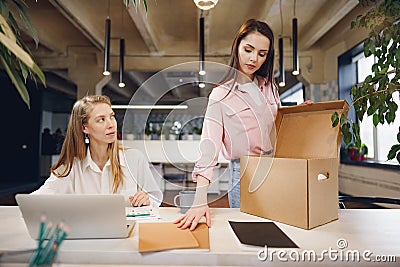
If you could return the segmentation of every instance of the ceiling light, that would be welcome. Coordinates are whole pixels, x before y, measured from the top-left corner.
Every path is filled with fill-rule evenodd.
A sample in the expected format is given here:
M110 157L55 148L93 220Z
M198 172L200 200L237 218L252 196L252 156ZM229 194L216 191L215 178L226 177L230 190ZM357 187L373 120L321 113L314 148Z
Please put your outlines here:
M279 85L280 87L284 87L285 85L285 73L284 60L283 43L283 39L281 36L278 41L279 55L279 68L280 72L279 81Z
M124 78L124 64L125 46L125 41L122 37L120 40L120 58L119 75L119 82L118 86L121 87L125 87Z
M204 88L205 87L205 83L204 82L200 82L198 85L199 88Z
M188 109L188 106L186 105L112 105L111 107L114 109L136 109L140 110L157 109Z
M194 0L194 2L198 8L204 10L208 10L214 7L218 2L218 0Z
M103 75L107 76L111 74L110 71L110 61L109 63L110 57L110 35L111 25L111 21L109 17L107 17L105 25L105 36L104 55L104 68Z
M199 75L200 75L204 76L206 73L204 65L204 17L201 17L199 21L199 62L200 60L199 69Z
M298 75L300 74L299 67L298 47L298 34L297 27L298 29L297 22L297 18L293 18L292 21L292 33L293 59L293 69L292 74L294 75Z

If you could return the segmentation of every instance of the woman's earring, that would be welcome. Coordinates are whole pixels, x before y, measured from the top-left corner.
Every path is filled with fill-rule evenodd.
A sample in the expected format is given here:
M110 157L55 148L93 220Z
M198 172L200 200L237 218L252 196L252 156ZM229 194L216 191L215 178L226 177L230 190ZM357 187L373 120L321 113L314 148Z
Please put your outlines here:
M90 142L89 138L87 134L85 134L85 139L84 140L85 144L89 144Z

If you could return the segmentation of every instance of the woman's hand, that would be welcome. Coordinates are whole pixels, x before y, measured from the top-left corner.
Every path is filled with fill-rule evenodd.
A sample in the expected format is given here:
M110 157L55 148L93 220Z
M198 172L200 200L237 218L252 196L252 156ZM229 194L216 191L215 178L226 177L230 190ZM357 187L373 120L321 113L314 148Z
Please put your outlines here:
M202 217L205 216L206 220L207 227L211 227L211 220L209 206L207 205L203 205L201 206L193 206L187 211L185 215L174 221L178 228L185 229L189 227L190 227L190 231L193 231L197 226L197 225Z
M148 194L144 192L140 191L136 192L138 193L133 194L135 195L129 197L130 203L131 201L132 206L136 206L139 207L144 205L145 206L151 205L150 204L150 200Z
M185 229L190 227L190 231L194 230L202 217L205 216L207 226L211 228L211 221L210 212L207 200L207 194L208 188L210 181L203 176L199 175L197 177L197 182L196 191L192 207L187 211L185 215L182 216L174 222L178 228Z
M314 103L312 100L307 100L302 103L299 105L310 105Z

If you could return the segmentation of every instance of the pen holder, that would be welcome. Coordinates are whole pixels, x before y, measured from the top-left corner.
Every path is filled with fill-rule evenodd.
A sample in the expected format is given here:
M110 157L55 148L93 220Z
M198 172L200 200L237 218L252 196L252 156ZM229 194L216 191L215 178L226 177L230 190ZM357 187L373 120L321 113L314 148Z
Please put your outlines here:
M67 236L68 229L63 223L59 223L54 229L51 222L47 223L46 224L45 219L42 218L40 225L38 240L38 244L37 248L33 253L30 259L29 263L29 267L44 266L51 266L54 261L60 246L63 241Z

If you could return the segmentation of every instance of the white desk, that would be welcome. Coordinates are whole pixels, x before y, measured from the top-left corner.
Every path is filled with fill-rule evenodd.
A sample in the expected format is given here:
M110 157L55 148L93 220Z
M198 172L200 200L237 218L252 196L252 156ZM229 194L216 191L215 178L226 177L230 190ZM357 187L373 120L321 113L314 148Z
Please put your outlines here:
M210 251L178 250L142 254L138 253L137 234L133 238L123 239L74 240L68 240L63 243L59 251L58 262L65 264L105 264L112 265L123 264L156 265L260 265L272 264L279 266L288 264L279 260L275 254L274 262L266 261L260 261L257 256L257 250L251 251L242 251L231 230L227 220L259 221L264 219L243 213L236 209L211 209L213 227L210 230ZM397 262L387 263L382 263L382 266L399 266L400 260L400 210L367 210L361 209L359 210L339 210L339 220L311 230L305 230L279 223L277 225L301 248L295 250L300 253L305 250L313 250L319 255L323 250L338 249L336 244L339 238L345 238L349 245L345 250L371 251L375 255L395 255ZM14 207L0 207L0 250L13 250L34 248L36 244L29 236L18 208ZM366 261L359 262L333 261L326 257L322 262L300 262L299 266L317 265L322 266L358 266ZM164 221L170 221L180 216L177 208L161 208L161 215ZM27 262L29 255L17 257L6 257L7 262L21 263ZM369 263L368 266L377 266L377 263ZM292 249L283 249L288 253ZM1 267L6 264L0 262Z

